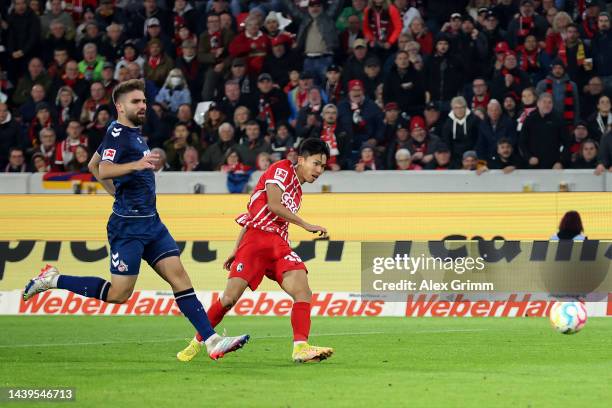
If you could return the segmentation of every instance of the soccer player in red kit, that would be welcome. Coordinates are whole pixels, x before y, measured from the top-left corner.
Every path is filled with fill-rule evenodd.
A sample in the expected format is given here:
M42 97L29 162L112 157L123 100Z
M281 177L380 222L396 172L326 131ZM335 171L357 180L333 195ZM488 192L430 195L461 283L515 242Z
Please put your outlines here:
M312 138L302 142L298 149L298 161L295 166L288 160L282 160L273 164L260 178L248 204L248 212L239 216L235 221L243 227L237 239L236 245L232 253L223 265L230 273L224 293L210 308L207 313L213 327L219 324L223 317L240 298L248 286L252 291L257 288L265 276L279 283L282 289L292 297L294 301L291 314L294 344L292 357L295 362L322 361L333 354L333 348L312 346L307 343L310 329L310 303L312 295L307 278L307 268L300 258L291 248L288 241L288 227L290 222L310 232L326 236L328 232L324 227L308 223L297 215L301 204L302 192L301 185L306 182L313 183L323 172L330 154L328 145L320 139ZM179 361L189 361L197 355L202 347L201 337L197 334L188 346L177 354Z

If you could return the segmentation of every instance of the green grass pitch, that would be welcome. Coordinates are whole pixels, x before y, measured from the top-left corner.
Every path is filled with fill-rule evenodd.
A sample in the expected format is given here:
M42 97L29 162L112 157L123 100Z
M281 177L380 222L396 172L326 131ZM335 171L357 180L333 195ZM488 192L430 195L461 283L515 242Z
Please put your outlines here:
M214 363L204 355L187 364L175 361L175 353L185 345L192 332L187 322L179 317L8 317L0 317L0 387L76 387L76 403L9 403L4 406L117 407L158 406L169 407L290 407L371 406L388 407L403 406L548 407L569 406L608 407L612 398L612 319L591 318L582 332L569 336L555 333L544 318L469 318L434 318L411 319L393 318L313 318L311 344L335 347L337 353L329 360L316 364L297 365L291 362L291 332L289 318L261 317L229 317L221 324L232 334L250 332L253 340L243 349Z

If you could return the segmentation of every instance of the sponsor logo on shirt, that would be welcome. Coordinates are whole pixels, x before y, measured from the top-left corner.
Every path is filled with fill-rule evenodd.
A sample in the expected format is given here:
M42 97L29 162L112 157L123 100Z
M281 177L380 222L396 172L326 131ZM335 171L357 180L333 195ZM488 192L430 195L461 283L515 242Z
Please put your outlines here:
M274 179L275 179L284 183L286 180L288 176L288 171L284 169L280 168L277 168L275 172Z
M114 149L106 149L103 151L102 160L109 160L113 161L116 154L116 150Z
M281 199L282 204L293 213L295 214L298 210L298 206L295 201L292 197L292 195L286 192L282 194Z

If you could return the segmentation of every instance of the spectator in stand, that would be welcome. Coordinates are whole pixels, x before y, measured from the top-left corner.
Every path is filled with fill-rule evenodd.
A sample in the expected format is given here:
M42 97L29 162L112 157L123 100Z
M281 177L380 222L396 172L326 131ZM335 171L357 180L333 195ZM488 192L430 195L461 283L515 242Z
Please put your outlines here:
M40 130L37 140L40 140L40 143L34 146L32 150L32 154L38 153L42 154L45 160L46 166L49 170L54 170L55 155L56 145L56 134L53 128L47 127Z
M425 122L423 118L419 116L413 116L410 121L410 138L406 146L411 153L411 159L413 163L424 167L430 163L433 159L433 155L435 148L440 142L439 137L433 134L427 132Z
M314 78L312 74L308 72L302 72L299 76L298 86L288 93L288 99L291 111L289 122L292 126L295 126L299 110L307 105L309 91L314 87Z
M114 62L122 58L124 53L124 44L126 39L123 34L123 25L113 22L105 28L106 34L102 40L102 44L100 52L104 57L106 61Z
M224 94L218 103L218 107L224 114L228 118L233 118L235 110L240 106L248 103L241 97L240 86L239 82L234 80L225 82L224 88Z
M78 42L77 40L76 47L79 58L83 56L83 48L86 44L90 43L96 45L98 51L100 50L102 45L102 34L99 27L96 22L90 22L86 24L84 33L81 39Z
M397 103L393 102L388 102L383 108L384 115L383 124L383 137L379 147L385 147L389 145L393 140L395 138L396 130L398 127L399 122L404 120L404 118L400 117L400 109Z
M327 95L329 103L337 104L345 95L344 89L342 85L341 75L342 77L340 66L333 64L328 67L326 75L326 80L323 86L323 92Z
M612 131L612 114L611 110L612 108L610 98L606 95L601 95L598 100L597 107L597 111L590 116L588 122L589 136L597 141L601 141L604 135Z
M56 48L52 48L52 52L53 56L52 60L47 62L49 64L47 69L47 73L53 82L54 81L64 75L66 66L66 64L69 60L69 53L66 47L59 46Z
M487 37L476 28L474 20L471 16L467 15L462 17L461 30L458 37L456 53L462 58L462 62L465 69L465 80L470 81L485 74L487 70L487 60L489 53Z
M441 117L441 113L438 105L434 102L429 102L426 106L424 111L424 115L426 127L427 131L432 134L438 135L442 135L442 128L445 120Z
M61 21L53 21L50 27L50 31L43 39L41 46L41 55L45 64L48 65L53 59L55 50L59 49L67 51L67 57L71 55L75 55L74 41L67 38L65 26Z
M295 143L295 139L290 129L288 124L282 123L276 128L276 132L274 138L272 139L271 146L272 151L271 156L272 160L275 161L281 160L286 154L287 150L294 147Z
M44 102L46 98L46 94L43 86L38 84L31 87L30 96L26 101L19 109L19 113L21 117L21 125L26 128L36 115L36 108L39 103Z
M383 92L385 103L394 102L398 104L401 111L410 116L420 114L425 106L425 89L422 76L418 73L410 63L408 53L404 51L400 51L396 54L395 65L385 80Z
M568 163L565 163L567 167L572 167L573 163L578 159L582 145L584 141L590 138L590 137L586 122L580 121L573 130L568 145ZM595 165L592 167L595 168Z
M9 151L9 156L8 163L2 168L2 172L9 173L25 173L30 171L26 163L25 158L24 150L19 147L12 147Z
M290 114L290 109L286 95L277 87L275 87L272 77L267 73L263 73L258 76L257 89L252 92L247 102L257 121L258 121L265 135L273 135L277 123L288 121ZM320 108L320 100L319 102L319 110Z
M578 154L575 161L571 164L571 168L576 169L596 169L598 162L598 146L597 142L591 139L585 139L582 143Z
M375 56L370 56L365 62L364 70L365 76L363 81L366 95L367 96L372 99L376 99L376 90L378 86L383 84L383 77L381 73L381 64L379 58Z
M115 70L114 78L119 80L119 72L122 67L128 67L129 64L133 62L137 64L140 70L139 75L135 78L141 77L143 72L143 68L145 63L145 59L141 56L133 41L129 40L123 44L122 52L122 56L117 63Z
M511 141L507 139L503 138L497 141L497 147L496 154L491 157L487 162L487 167L492 170L502 170L506 174L523 167L522 159L516 152Z
M160 24L160 20L154 17L146 20L145 25L145 34L143 37L139 36L139 38L135 44L138 49L141 53L145 53L149 42L154 39L159 40L164 51L166 53L172 58L174 58L176 49L174 44L170 37L171 33L175 31L164 31Z
M172 171L181 171L183 164L182 160L184 151L190 146L200 150L200 141L198 136L190 134L189 130L185 124L181 123L177 123L174 127L173 136L163 144L167 155L167 163Z
M256 170L261 171L266 171L270 166L272 162L271 161L271 156L270 154L266 152L262 152L257 156L256 163Z
M100 105L97 109L92 122L87 128L86 132L90 156L94 154L106 134L106 131L110 123L112 116L111 106L107 105Z
M197 149L193 146L189 146L185 148L182 154L182 166L180 171L185 172L199 171L203 171L204 169L203 165L199 161L199 153Z
M26 0L14 0L13 8L7 19L8 27L6 28L7 34L6 45L6 49L9 60L7 66L10 70L9 75L10 79L14 81L25 71L26 63L36 56L39 42L41 37L41 27L39 18L28 6Z
M107 98L105 90L101 82L93 82L90 87L90 97L85 100L82 107L80 118L81 123L86 124L90 123L93 119L95 113L99 106L108 104L111 102L109 98Z
M174 114L176 114L180 105L185 104L191 104L192 100L188 85L184 76L181 70L177 68L173 68L169 73L165 81L163 86L155 98L156 102L161 104L164 109Z
M351 80L348 85L348 97L341 101L338 107L339 123L343 129L347 129L348 136L347 140L352 147L353 152L360 150L360 146L367 142L374 145L377 141L382 141L383 135L383 114L379 107L371 100L364 95L364 89L362 81L356 80Z
M14 147L24 149L29 145L28 141L23 135L19 126L12 117L12 114L5 103L0 103L0 168L2 168L8 163L9 153L10 149Z
M78 145L75 149L73 157L69 163L64 167L66 171L71 172L85 173L89 173L89 169L88 166L90 157L87 147L82 145Z
M539 82L536 89L538 94L545 92L553 95L554 107L554 112L558 115L562 117L566 125L570 126L574 126L579 119L579 98L577 86L569 77L566 72L565 66L561 60L558 58L551 63L551 74L545 79Z
M21 77L17 84L17 86L13 95L13 104L20 105L27 101L27 96L35 84L41 85L45 89L45 93L49 91L51 84L51 80L44 71L44 65L40 58L35 57L30 60L28 64L27 74Z
M318 88L313 88L309 91L306 105L299 111L296 123L296 130L298 141L309 137L318 137L322 123L322 110L325 104L320 91Z
M297 19L300 23L296 40L296 50L303 53L305 56L303 69L312 73L316 78L317 84L323 84L327 67L333 63L333 56L339 45L338 35L335 24L335 20L339 13L343 2L339 0L333 0L327 10L323 11L323 2L320 0L308 0L308 7L306 12L299 9L292 0L281 0L293 18Z
M383 59L389 54L389 50L395 45L402 30L402 22L401 17L397 8L390 0L369 0L368 5L364 10L363 23L363 31L365 38L368 43L370 48Z
M176 64L176 68L180 69L187 83L191 97L194 99L199 99L199 95L201 94L204 81L204 74L202 66L196 57L196 52L197 46L195 41L190 40L186 40L181 42L182 52L181 56L177 58Z
M479 108L486 108L488 105L491 98L485 78L475 78L472 82L472 92L473 94L469 108L472 110Z
M44 173L49 171L49 168L46 163L44 157L41 153L37 152L32 155L31 164L31 171L34 173Z
M497 142L502 139L509 140L514 146L516 143L516 127L508 117L503 114L502 107L498 100L492 99L487 106L487 112L485 120L480 121L478 138L476 146L478 157L485 158L492 157L495 153L498 146Z
M101 82L105 90L105 95L108 99L112 99L112 92L118 83L118 81L114 79L113 74L114 76L114 64L111 62L105 62L103 66Z
M504 57L502 68L494 74L492 82L492 96L496 99L501 100L506 94L511 93L517 97L521 94L522 90L530 86L530 81L528 76L526 73L519 69L516 54L512 51L508 51Z
M385 161L385 168L389 169L393 169L395 166L395 154L398 150L403 149L410 149L411 145L409 129L409 125L403 120L398 120L395 125L393 131L393 136L387 144L385 154L386 154Z
M80 73L77 62L71 60L66 63L65 72L62 76L56 78L51 88L50 95L56 95L61 87L68 86L73 90L81 103L88 97L88 93L90 86L88 82L84 78L83 74Z
M336 21L336 27L339 33L345 30L351 25L349 19L353 16L357 17L358 21L361 23L363 20L364 9L366 8L367 4L367 0L351 0L351 6L344 7L342 10Z
M229 53L233 58L242 57L246 59L247 71L250 75L258 76L261 72L266 55L270 52L271 44L269 37L263 33L260 29L259 23L257 19L251 16L247 18L244 32L237 35L231 42L229 46Z
M369 144L364 144L360 151L360 156L358 161L355 165L355 171L360 172L372 170L378 170L383 168L378 161L375 154L375 147Z
M445 34L437 35L434 45L434 54L428 61L425 71L427 74L425 81L429 97L428 100L440 103L444 110L448 110L449 100L457 95L463 87L464 81L464 70L461 61L453 56L449 51L450 44L449 39Z
M592 48L594 68L595 73L603 80L606 93L612 91L612 36L610 20L610 14L606 12L600 12L598 19L598 32L593 39L591 44Z
M579 28L580 28L580 33L582 38L589 42L594 38L598 31L598 17L601 10L599 4L599 0L585 0L585 9L581 17L580 15L581 20Z
M548 25L546 19L536 13L533 0L521 0L520 5L520 14L511 21L508 27L508 34L511 47L514 48L523 43L526 37L531 34L535 35L538 41L544 41Z
M240 154L237 150L232 148L227 153L223 164L219 170L227 174L227 188L230 193L244 193L247 187L247 183L253 170L251 166L245 165L242 161Z
M423 168L418 164L413 163L411 157L411 152L407 149L399 149L395 154L395 166L391 169L402 170L422 170Z
M196 137L200 137L202 130L198 124L193 120L193 114L192 110L191 105L187 104L181 104L177 112L177 123L182 123L186 125L189 131L190 135L195 135ZM205 116L204 123L206 123L206 114ZM209 107L209 113L210 111L210 105Z
M349 80L358 79L363 81L366 77L365 70L365 64L368 59L368 51L366 41L363 39L356 39L353 44L353 51L351 56L346 61L342 70L342 76L344 84L347 84Z
M148 57L144 66L144 77L155 84L158 88L163 85L170 71L174 66L174 62L163 50L161 41L158 39L151 39L147 45L148 51Z
M420 46L420 50L424 55L429 56L433 51L433 40L434 42L433 34L428 30L426 25L424 21L421 17L415 17L411 22L409 26L409 33Z
M573 23L567 26L564 39L557 43L557 54L567 68L567 73L571 80L575 82L580 90L588 83L593 67L591 51L590 47L581 40L579 30L577 25Z
M459 96L452 99L451 104L451 110L445 123L442 129L441 139L451 150L454 163L457 167L460 164L464 151L473 150L476 144L478 137L479 119L475 117L467 107L467 103L463 97Z
M242 95L246 97L248 95L255 89L255 84L256 78L252 78L251 76L247 75L247 71L245 59L241 58L235 58L231 64L231 68L229 74L226 79L226 82L233 81L240 83L240 91Z
M561 153L566 154L568 139L564 122L553 113L553 98L551 94L544 92L538 98L537 109L526 118L519 137L519 144L522 155L531 169L562 169L563 158Z
M55 163L55 167L59 170L67 169L70 162L74 159L77 147L80 146L87 148L88 144L88 139L83 133L83 129L81 123L76 119L72 119L67 123L66 134L66 139L59 142L56 148Z
M581 118L587 120L593 113L597 112L597 106L600 98L604 93L604 86L603 82L601 78L597 76L593 76L589 81L587 85L583 88L580 99L580 104Z
M244 164L250 167L255 167L257 155L262 152L266 152L270 153L271 151L270 145L261 134L261 129L259 124L256 121L252 120L246 123L246 139L241 142L237 147L237 150L244 162Z
M251 118L250 110L244 106L239 106L234 113L233 119L233 123L235 131L235 135L236 141L240 142L241 141L246 138L246 124Z
M104 57L98 54L98 48L96 44L90 42L83 45L83 60L78 65L79 71L87 81L99 81L102 77L102 71L104 63Z
M486 36L489 50L490 53L493 53L495 46L500 43L505 43L507 46L508 37L507 33L500 25L498 17L494 10L491 9L487 11L485 18L484 23L481 29L483 34Z
M462 156L462 165L461 169L470 171L479 170L479 166L478 157L475 151L473 150L469 150L465 152L464 152ZM480 174L480 172L477 173Z
M546 77L546 72L545 68L549 65L546 61L550 58L540 49L535 35L528 35L523 44L517 47L517 55L519 68L527 74L532 84L536 84Z
M27 134L32 146L37 147L40 143L38 136L41 130L45 128L52 128L56 134L57 132L57 125L53 118L50 105L46 102L39 102L36 106L35 116L28 125Z
M350 147L346 140L347 132L341 128L337 121L337 110L336 106L332 104L327 104L322 111L322 124L317 127L317 132L314 137L319 137L326 142L330 150L330 156L327 161L326 168L332 171L338 171L343 167L347 167L347 161L350 151Z
M559 227L559 231L550 238L551 241L567 240L582 241L588 239L584 234L584 230L582 222L580 215L577 211L567 211L564 215L560 222Z
M223 76L224 71L230 66L229 55L229 48L233 38L233 34L230 30L222 29L219 15L212 13L207 16L206 30L200 35L198 45L197 59L205 71L204 82L204 88L202 88L202 99L206 101L213 99L215 91Z
M451 159L451 152L449 148L443 143L438 143L434 151L434 159L427 165L425 167L426 170L450 170L454 168Z
M337 60L346 60L349 56L353 54L354 46L354 42L358 39L364 39L364 35L362 31L362 21L358 15L352 15L348 17L348 27L340 33L339 37L340 45L339 49L337 51ZM357 0L366 4L365 0Z
M598 164L596 168L595 174L599 175L603 174L606 170L612 173L612 138L611 133L607 133L601 140L599 149L598 158Z
M287 40L286 36L279 35L271 40L271 52L265 57L262 72L269 73L276 84L282 89L289 81L289 72L292 70L299 70L302 64L301 57L296 54L290 47L290 40Z

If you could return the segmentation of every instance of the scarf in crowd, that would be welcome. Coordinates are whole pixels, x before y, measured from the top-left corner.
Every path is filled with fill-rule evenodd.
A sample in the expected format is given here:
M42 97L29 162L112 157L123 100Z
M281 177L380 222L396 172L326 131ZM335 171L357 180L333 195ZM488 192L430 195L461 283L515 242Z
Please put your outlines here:
M371 160L365 161L362 159L359 160L359 164L360 163L364 165L364 169L376 170L376 165L375 160L373 157Z
M482 100L478 100L476 96L474 95L472 99L472 104L471 106L472 110L479 108L484 108L486 109L490 100L490 96L488 92L484 95Z
M607 116L607 120L605 121L608 123L604 123L604 121L603 116L599 113L598 113L596 118L596 122L598 127L602 134L602 135L607 133L608 129L612 129L612 114L609 113Z
M465 116L461 119L456 118L453 111L451 109L451 111L448 115L448 117L452 120L453 124L453 140L456 140L456 137L457 127L460 126L463 128L463 132L464 136L467 136L467 120L471 112L467 107Z
M341 87L340 82L333 84L327 82L325 86L325 91L329 98L329 103L336 103L340 100L341 96Z
M273 130L276 128L274 115L271 106L271 104L262 97L260 97L259 102L259 107L258 120L259 120L266 125L266 130Z
M514 78L513 79L515 85L520 85L521 81L521 79L516 68L512 70L508 70L507 68L503 67L500 72L504 78L506 75L510 75Z
M331 125L327 124L324 124L321 134L321 138L328 146L330 150L330 157L327 163L328 165L337 163L337 157L339 153L336 136L335 137L336 124Z
M561 40L558 45L558 49L557 53L558 57L562 60L565 66L568 66L567 47L565 41ZM576 58L578 66L582 66L586 57L584 44L579 40Z
M532 72L536 71L540 69L538 58L539 60L539 49L537 48L531 51L526 50L523 45L519 47L520 55L519 65L521 70L525 72Z
M525 106L522 112L517 120L518 124L517 127L517 131L520 131L526 119L536 108L535 104L531 106Z
M47 119L47 121L43 124L39 124L36 116L32 120L28 130L28 136L34 147L39 146L40 141L38 137L39 132L44 128L50 128L52 124L51 118ZM40 125L40 129L38 129L38 125Z
M520 15L519 18L519 25L518 36L522 39L523 39L529 35L535 27L534 20L533 22L533 17L527 17ZM524 41L518 41L521 43Z
M569 79L564 81L565 92L564 99L563 117L567 123L573 123L574 119L574 105L575 103L573 95L573 90L572 85ZM546 86L545 91L552 95L553 91L553 80L549 78L545 79Z
M594 38L595 34L597 34L598 30L597 22L597 18L594 18L584 17L582 22L581 25L585 34L585 38L590 39Z
M159 65L161 62L161 58L160 56L156 57L151 56L150 58L149 56L148 62L149 66L153 69L156 69Z

